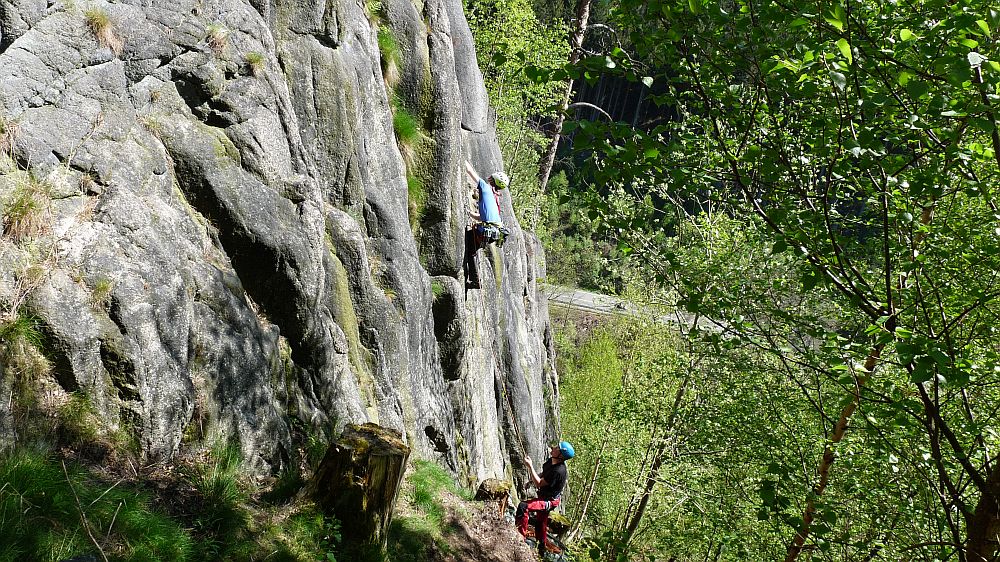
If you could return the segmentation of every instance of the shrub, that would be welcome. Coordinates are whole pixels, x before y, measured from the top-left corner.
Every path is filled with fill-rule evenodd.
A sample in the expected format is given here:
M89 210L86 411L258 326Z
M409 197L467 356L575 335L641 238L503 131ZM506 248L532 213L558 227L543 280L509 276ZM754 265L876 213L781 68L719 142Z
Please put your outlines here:
M99 44L111 50L116 56L120 55L123 48L123 42L116 34L111 17L104 9L94 7L87 9L84 13L85 22L89 30L93 33Z

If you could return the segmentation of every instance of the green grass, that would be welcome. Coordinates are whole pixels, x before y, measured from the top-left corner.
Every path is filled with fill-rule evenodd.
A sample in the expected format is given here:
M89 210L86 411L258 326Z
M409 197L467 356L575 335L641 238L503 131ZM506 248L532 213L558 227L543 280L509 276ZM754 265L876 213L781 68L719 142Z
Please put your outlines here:
M398 64L400 60L400 50L397 42L389 27L383 26L378 29L377 37L378 45L384 70L387 64Z
M397 516L391 523L388 535L388 547L389 559L395 562L422 562L433 559L428 550L433 544L435 550L447 550L447 545L442 539L445 510L438 496L444 491L448 491L467 500L471 498L471 494L457 487L450 474L436 464L426 461L415 461L413 471L408 479L411 488L408 499L418 512L415 516Z
M408 173L406 177L408 197L408 207L410 218L411 228L416 229L420 223L426 201L426 191L422 179L418 176L414 174Z
M58 419L63 441L72 446L77 447L98 441L101 431L101 421L90 399L84 394L80 392L70 393L69 399L58 410Z
M105 277L101 277L96 282L92 290L92 305L96 308L102 308L107 305L114 285L112 281Z
M85 23L89 30L93 33L99 44L110 49L116 56L120 55L123 48L123 42L117 35L114 29L113 21L106 10L95 7L87 9L84 13L84 17Z
M260 506L252 500L256 488L240 480L240 451L234 446L220 445L212 451L210 460L186 473L171 472L176 480L159 499L118 477L99 475L59 458L46 450L22 448L0 456L0 562L18 562L30 560L60 560L84 554L98 554L96 545L112 561L157 562L265 560L276 562L337 561L341 539L339 522L308 501L293 500L278 506ZM165 514L155 506L170 506L177 516Z
M444 284L438 281L431 281L431 289L434 299L440 298L446 291Z
M218 56L222 55L228 43L229 31L220 24L215 23L207 25L205 30L206 34L206 43L214 53Z
M0 322L0 342L11 343L21 343L37 347L41 346L43 337L39 327L39 320L33 316L24 314L18 314L7 320Z
M255 76L259 76L265 68L266 60L263 54L259 52L253 51L245 54L245 60L250 71Z
M94 552L94 546L88 537L88 529L101 544L110 559L128 561L189 561L193 552L193 541L180 524L151 510L149 497L126 487L96 480L77 467L66 465L65 473L61 462L42 452L20 451L0 457L0 533L0 562L28 560L57 560Z
M422 133L419 120L414 116L399 102L394 103L393 120L393 126L398 142L402 145L414 146L418 143L421 137Z
M0 376L11 382L13 394L17 399L14 403L15 409L34 413L37 402L37 380L51 372L51 363L41 352L43 344L43 336L38 318L19 311L15 314L0 322Z
M367 13L370 18L376 19L380 18L384 16L384 8L382 0L367 0L365 4L365 9Z
M45 230L46 223L46 215L48 207L49 190L47 185L30 174L25 173L18 179L14 189L3 203L3 235L18 244L36 236Z

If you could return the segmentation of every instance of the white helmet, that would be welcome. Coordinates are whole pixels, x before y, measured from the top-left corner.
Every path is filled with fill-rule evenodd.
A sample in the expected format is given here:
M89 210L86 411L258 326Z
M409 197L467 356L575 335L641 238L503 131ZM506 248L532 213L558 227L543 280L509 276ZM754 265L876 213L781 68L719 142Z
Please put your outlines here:
M498 189L502 190L507 188L510 182L509 177L503 172L499 171L491 175L489 179L493 182L494 186Z

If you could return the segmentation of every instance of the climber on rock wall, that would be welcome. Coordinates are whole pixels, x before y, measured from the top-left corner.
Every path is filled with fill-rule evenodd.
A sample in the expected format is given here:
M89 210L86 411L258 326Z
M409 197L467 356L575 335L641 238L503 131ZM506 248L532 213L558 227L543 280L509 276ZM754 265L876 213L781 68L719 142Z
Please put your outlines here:
M504 226L499 208L500 192L506 189L509 184L509 177L502 171L495 172L486 180L480 177L470 163L466 161L465 166L468 177L475 188L475 198L477 203L470 212L472 222L466 232L466 247L464 265L467 289L477 289L481 287L475 256L478 249L492 242L501 247L509 232Z

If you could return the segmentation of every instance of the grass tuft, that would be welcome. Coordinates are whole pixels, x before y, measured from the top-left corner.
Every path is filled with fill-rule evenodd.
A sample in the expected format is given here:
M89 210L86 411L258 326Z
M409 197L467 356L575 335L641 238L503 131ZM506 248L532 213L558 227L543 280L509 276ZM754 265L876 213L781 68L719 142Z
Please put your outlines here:
M121 54L124 44L115 31L113 22L110 16L106 10L95 7L87 9L84 13L84 17L86 25L96 38L99 44L109 49L114 53L116 57Z
M407 169L413 170L416 161L418 146L424 136L419 120L403 106L399 100L395 99L392 104L393 126L399 149Z
M106 307L109 302L114 285L113 281L105 277L102 277L97 280L92 290L91 301L92 306L96 309L100 309Z
M432 294L435 300L441 297L446 292L446 288L444 284L438 281L431 281L431 288Z
M5 154L12 155L14 143L15 143L19 129L17 123L11 120L0 113L0 154Z
M245 55L245 60L250 72L253 76L258 77L263 73L266 64L266 60L263 54L253 50Z
M45 231L47 224L49 193L48 186L30 174L24 174L2 206L3 216L2 222L3 234L16 244L18 244L35 237Z
M378 45L381 56L381 66L385 83L390 89L394 89L399 83L401 79L400 62L401 59L399 46L391 30L386 25L378 28L377 37Z
M209 24L206 28L206 41L211 50L218 56L222 55L225 49L228 44L229 32L225 27L220 24Z

